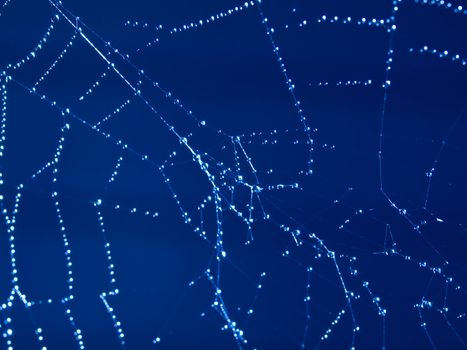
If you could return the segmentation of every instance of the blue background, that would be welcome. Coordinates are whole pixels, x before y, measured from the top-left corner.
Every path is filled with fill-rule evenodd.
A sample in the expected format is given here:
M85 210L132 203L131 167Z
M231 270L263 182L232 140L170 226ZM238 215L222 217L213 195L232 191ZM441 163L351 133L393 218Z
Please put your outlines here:
M431 349L415 307L423 297L442 309L446 289L445 279L412 261L425 262L454 278L447 296L449 326L439 311L422 310L430 335L439 349L465 349L466 315L467 169L466 66L428 54L410 53L408 49L426 46L466 55L466 17L451 10L404 0L397 15L392 71L383 132L383 175L385 192L417 224L423 223L419 234L381 194L378 167L379 136L389 35L383 28L316 22L321 15L358 18L389 18L391 1L264 1L262 5L308 121L314 132L313 175L299 175L308 161L306 139L256 6L221 20L177 34L151 29L160 24L167 28L202 19L239 4L233 1L63 1L63 5L82 21L85 34L105 53L108 49L95 33L129 55L130 61L182 102L207 127L202 127L147 81L141 85L142 95L202 153L208 153L213 170L234 166L232 142L218 131L231 135L287 130L277 135L242 138L263 185L299 183L302 190L263 191L260 199L273 220L260 220L259 203L255 203L254 243L246 245L247 229L232 212L224 211L224 243L227 254L221 269L222 291L232 319L236 320L249 342L245 348L272 349L300 349L306 320L305 303L306 267L313 267L310 282L310 322L305 348L341 349L350 347L353 326L348 311L324 342L320 339L347 301L331 258L317 257L316 242L306 238L297 248L291 235L278 228L281 224L315 234L336 252L348 288L361 296L352 303L359 328L355 345L361 349L382 348L384 328L387 349ZM20 288L32 300L61 299L66 293L66 270L63 246L50 193L57 189L71 246L75 283L73 311L88 349L112 349L121 346L99 294L109 288L105 253L93 202L100 198L120 294L110 300L125 331L127 349L233 349L237 347L230 331L221 330L225 322L213 309L214 293L203 272L212 264L214 248L184 223L178 206L156 166L177 152L165 171L185 210L199 223L198 205L211 191L205 175L157 116L111 71L98 88L81 102L77 100L107 68L105 61L80 37L37 90L89 123L95 123L131 97L132 103L101 128L151 159L150 163L120 148L70 116L65 117L18 84L31 87L56 58L73 34L73 27L61 18L42 52L20 69L6 71L15 81L9 83L5 151L0 165L5 178L3 207L11 209L17 184L26 184L15 231ZM3 9L0 19L0 68L25 56L43 35L51 16L57 12L47 1L14 0ZM33 324L41 325L49 349L77 349L62 303L33 306L30 314L18 300L11 310L0 312L1 321L11 316L16 349L37 348ZM71 125L59 165L58 183L52 186L50 170L32 182L31 174L49 161L55 150L64 119ZM8 237L2 221L0 247L0 300L5 301L11 290ZM388 224L400 251L414 261L382 254ZM366 280L387 311L385 327L362 283ZM319 81L371 80L372 86L318 87ZM208 238L215 242L215 212L211 202L203 214ZM114 54L111 59L131 83L139 80L136 71ZM429 171L444 143L432 180L427 210L423 210ZM237 207L244 211L250 195L238 184ZM266 272L251 317L245 314L255 297L260 273ZM157 218L128 213L132 207L159 213ZM119 156L124 157L115 182L107 184ZM134 28L124 25L127 20L147 22L151 28ZM244 159L240 167L248 182L254 180ZM146 49L144 44L158 37L159 42ZM125 209L113 210L117 203ZM193 286L187 284L201 276Z

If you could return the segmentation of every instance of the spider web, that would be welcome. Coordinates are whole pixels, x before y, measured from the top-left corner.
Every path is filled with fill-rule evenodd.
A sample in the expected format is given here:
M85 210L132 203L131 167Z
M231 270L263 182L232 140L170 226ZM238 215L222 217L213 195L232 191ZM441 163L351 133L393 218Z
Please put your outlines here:
M0 203L2 214L0 329L4 349L123 348L305 349L330 348L466 348L466 187L466 110L465 5L443 1L329 1L310 4L304 1L220 1L203 4L179 1L164 4L63 2L52 0L29 4L21 0L4 1L0 7L1 47Z

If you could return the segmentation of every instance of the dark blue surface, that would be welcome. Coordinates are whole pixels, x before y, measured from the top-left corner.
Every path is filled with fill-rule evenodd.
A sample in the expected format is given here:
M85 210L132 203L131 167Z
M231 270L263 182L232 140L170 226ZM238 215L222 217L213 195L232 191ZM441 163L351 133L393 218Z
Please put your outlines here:
M389 19L393 6L390 0L263 1L260 7L274 31L273 38L293 83L314 139L313 174L305 176L309 144L256 4L223 19L172 35L168 30L244 4L233 1L65 1L61 2L13 0L0 9L0 72L9 77L4 149L0 169L4 177L0 245L0 303L5 303L15 285L36 305L25 308L17 293L13 306L0 309L1 335L12 329L14 349L40 348L34 330L40 326L48 349L78 349L74 331L64 311L70 306L87 350L121 348L113 322L99 295L110 288L104 242L94 204L98 200L112 252L118 295L108 298L124 330L126 349L301 349L347 349L353 345L358 349L462 349L467 347L467 254L467 165L466 66L458 60L408 50L429 47L466 57L467 16L442 6L403 1L396 16L397 30L390 35L385 28L351 24L317 22L320 16ZM197 207L214 191L205 173L188 149L161 120L160 115L199 153L220 187L224 251L228 254L221 262L220 287L229 316L244 333L247 344L238 345L225 319L213 307L215 289L205 274L207 267L216 276L216 209L211 200L201 214ZM249 216L250 191L240 182L257 183L247 159L237 147L241 171L236 171L233 143L242 134L241 143L256 169L262 191L253 199L252 232L254 240L248 245L248 229L229 205ZM63 243L51 193L57 191L73 261L74 299L70 304L59 301L67 295L67 271ZM8 225L19 183L24 185L14 233L19 284L12 282ZM30 176L53 158L64 122L69 124L54 184L51 166L33 181ZM60 18L42 50L18 69L5 68L26 56L43 36L52 15ZM75 30L74 25L83 28L71 47L35 91L30 90L63 50ZM132 102L98 129L90 127L128 99ZM383 90L391 36L392 42L391 87ZM103 72L109 72L90 95L78 100ZM369 86L336 86L337 81L373 81ZM297 183L300 189L267 190L267 186ZM191 226L185 223L173 194L192 219ZM119 157L123 158L114 182L108 183ZM125 22L147 22L150 28L135 28ZM100 50L122 75L110 68L96 50ZM206 231L207 241L195 230L202 224ZM174 102L175 98L194 114L190 116ZM0 347L7 348L8 336L0 337ZM382 151L382 181L379 170L378 152ZM122 140L130 149L122 149L114 140ZM342 309L345 313L336 325L332 324ZM136 95L124 80L142 91ZM305 303L308 276L310 301ZM385 323L377 308L386 309ZM429 187L427 173L435 166ZM235 187L235 200L231 202L230 189ZM142 78L135 66L152 79ZM165 178L157 168L164 163ZM264 220L261 206L271 216ZM152 85L157 81L166 93ZM127 59L113 52L117 48ZM321 338L331 328L328 339Z

